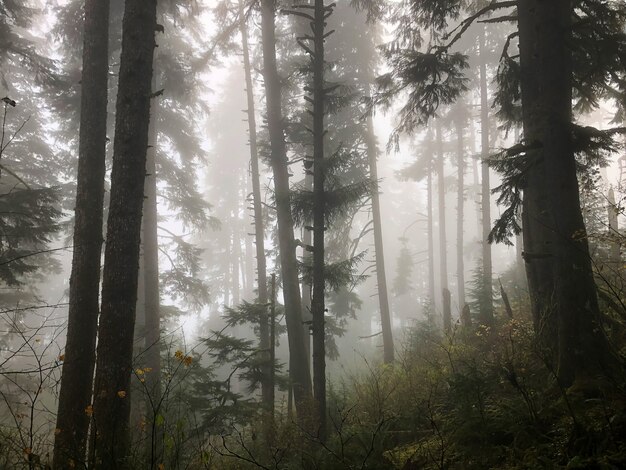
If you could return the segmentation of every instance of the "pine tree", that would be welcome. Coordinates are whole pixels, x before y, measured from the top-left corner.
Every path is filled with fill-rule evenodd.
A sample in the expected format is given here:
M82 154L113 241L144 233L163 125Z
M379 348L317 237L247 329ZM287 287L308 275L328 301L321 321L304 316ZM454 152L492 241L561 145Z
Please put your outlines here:
M133 337L137 294L139 251L150 110L153 59L156 24L156 1L128 0L125 5L119 85L117 103L110 207L107 228L100 323L98 331L97 365L94 392L94 417L92 450L95 468L129 468L130 379L132 367Z
M74 251L70 281L70 292L67 336L61 380L55 438L54 467L60 469L73 468L85 461L86 445L90 416L85 411L91 403L96 344L97 322L99 310L100 264L103 238L102 232L106 144L108 85L109 1L92 0L85 3L85 15L81 101L81 112L79 156L73 245Z
M308 360L306 352L304 332L302 326L302 315L297 263L290 200L289 176L281 107L281 79L278 73L276 62L275 17L275 3L271 0L262 0L261 5L262 27L263 67L268 130L270 139L270 158L274 181L275 201L277 216L281 267L290 356L289 370L293 382L294 396L297 408L302 412L311 396L311 379Z

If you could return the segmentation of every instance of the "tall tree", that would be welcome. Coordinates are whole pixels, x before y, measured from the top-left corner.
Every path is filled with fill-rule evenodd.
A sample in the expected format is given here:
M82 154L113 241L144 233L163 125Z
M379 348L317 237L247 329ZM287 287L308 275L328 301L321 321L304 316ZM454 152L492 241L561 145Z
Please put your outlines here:
M86 0L84 10L84 33L79 153L73 244L74 250L70 283L68 325L57 417L53 466L58 469L74 468L85 461L86 445L90 415L85 411L91 403L99 306L100 267L101 255L106 144L108 83L109 0Z
M437 120L435 124L435 133L437 157L436 167L437 175L438 199L439 250L440 272L440 286L443 298L442 304L443 314L443 323L444 331L450 332L451 328L450 293L448 288L447 255L447 246L445 210L445 157L442 138L441 120Z
M313 119L313 294L311 307L313 324L313 362L314 396L317 407L317 423L319 427L318 434L320 440L324 442L326 438L326 374L325 329L325 291L326 275L325 258L326 204L325 186L326 170L324 158L325 114L325 97L327 92L324 78L325 62L324 50L326 18L332 14L332 6L326 7L323 0L315 0L311 27L313 34L313 48L310 52L313 72L313 105L312 109Z
M586 232L581 210L572 132L572 96L573 82L572 33L573 3L568 0L541 1L537 0L524 0L517 3L520 58L521 93L524 134L529 162L524 189L523 210L524 252L536 330L543 345L547 347L560 380L565 385L571 385L575 379L584 379L600 368L607 372L611 357L602 328Z
M132 367L133 337L137 295L139 252L149 127L153 56L155 47L156 13L157 0L127 0L124 13L117 103L110 205L107 229L100 323L98 333L97 364L94 394L93 454L95 467L104 469L129 468L130 379Z
M465 308L465 291L464 258L464 212L465 190L464 176L465 166L465 150L463 134L464 130L464 120L462 115L458 115L456 119L457 149L457 233L456 241L457 275L457 296L459 313Z
M161 445L162 441L158 427L157 416L162 413L161 406L161 342L160 338L161 328L159 270L158 211L157 202L157 168L156 164L157 148L157 117L158 107L157 103L153 103L151 108L148 147L146 158L145 197L143 203L142 241L143 249L143 268L141 272L143 279L143 303L145 327L144 349L145 359L144 365L145 375L145 388L150 411L147 421L149 427L147 456L152 468L156 465L157 458L161 455L162 450Z
M275 16L275 2L271 0L261 0L262 26L263 69L267 114L267 121L270 140L270 159L274 180L275 201L278 227L278 237L283 288L284 304L285 305L290 359L289 364L290 376L293 383L294 397L298 409L302 412L311 396L311 378L302 325L302 314L297 261L290 201L289 175L281 106L281 79L278 73L276 61Z
M239 0L240 30L242 41L242 46L246 91L248 128L249 138L251 178L252 182L254 234L255 239L257 272L258 300L259 304L268 304L267 269L265 250L265 236L262 205L256 122L255 105L248 37L248 30L245 18L242 0ZM265 366L263 375L262 392L263 401L266 407L273 410L273 386L269 379L269 368ZM260 345L261 351L269 350L270 346L269 327L267 315L261 315L259 327Z
M385 363L392 363L394 359L394 345L392 329L391 314L389 305L388 292L385 267L381 212L377 163L378 154L372 118L371 115L367 117L367 148L370 180L375 189L372 194L372 215L374 234L374 242L377 284L383 341L383 357Z
M483 278L482 285L484 291L483 295L482 310L479 314L481 323L489 326L493 321L493 282L491 245L489 241L489 235L492 229L491 214L491 196L490 179L488 159L489 155L489 100L487 82L487 66L485 38L485 32L484 27L480 29L479 44L480 68L480 119L481 141L481 205L482 235L481 239L482 253L482 274Z

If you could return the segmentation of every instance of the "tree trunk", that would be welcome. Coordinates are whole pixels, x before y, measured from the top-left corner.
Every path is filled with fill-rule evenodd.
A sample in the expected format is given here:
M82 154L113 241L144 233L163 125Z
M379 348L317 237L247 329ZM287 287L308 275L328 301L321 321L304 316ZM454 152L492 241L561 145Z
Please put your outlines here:
M457 255L457 282L458 304L459 311L461 314L465 306L465 289L464 266L464 232L463 228L464 222L464 193L465 189L464 180L464 157L465 151L463 137L463 123L460 119L457 123L457 141L458 145L457 154L457 247L456 253Z
M428 247L428 276L429 298L429 302L434 308L435 302L435 290L434 249L434 239L433 216L433 195L432 168L429 166L427 177L427 225Z
M325 120L324 59L325 10L323 0L315 0L314 7L314 20L312 24L314 49L314 53L311 58L313 69L313 170L313 268L313 296L312 301L313 335L313 378L314 394L317 410L318 437L322 443L326 440L326 377L325 348L325 232L326 206L324 186L325 182L324 151Z
M445 334L450 334L452 329L451 314L451 294L449 289L445 288L442 290L443 302L443 326Z
M573 9L570 0L555 0L548 2L537 0L519 0L518 7L522 100L525 142L539 146L528 153L531 165L526 180L523 211L524 251L535 326L540 344L544 347L562 385L569 386L576 380L610 370L613 364L613 358L601 327L597 298L585 228L581 211L575 159L572 146L571 126L572 122L572 59L570 47Z
M449 314L449 297L447 267L447 245L446 236L445 203L445 192L444 155L441 131L441 124L437 120L436 125L437 166L438 186L438 205L439 227L440 274L440 286L443 297L442 303L443 311L443 323L445 331L449 331L451 319L448 319ZM446 310L446 300L448 303L448 307Z
M289 176L281 106L281 83L276 63L275 16L275 4L273 0L261 0L262 24L263 68L266 96L267 118L270 141L270 157L274 180L280 259L283 282L283 291L290 357L289 362L290 377L293 384L294 398L298 410L304 412L306 406L311 397L311 380L309 364L305 346L304 331L302 327L302 315L297 263L290 200Z
M82 465L85 460L86 445L90 416L86 411L91 402L96 343L97 320L99 311L99 294L103 212L108 90L108 56L109 0L86 0L84 10L84 35L78 170L74 233L74 251L70 284L68 327L62 372L56 428L53 465L55 469L66 469Z
M95 469L119 469L130 468L129 453L130 378L132 367L133 335L137 294L139 251L149 126L153 55L155 46L156 0L126 0L124 15L117 104L110 205L108 221L103 278L102 308L98 333L97 364L94 394L94 424L92 428L94 440Z
M144 342L145 354L145 388L148 395L147 404L151 413L147 420L150 427L148 438L148 457L151 469L155 468L162 458L162 437L157 426L157 416L163 412L161 407L160 326L160 307L158 223L156 161L157 147L157 103L153 103L150 120L148 148L146 163L145 194L143 205L143 275L145 306L145 338Z
M479 48L480 60L481 132L481 154L482 162L481 167L482 171L481 186L482 230L482 255L483 295L482 310L479 314L480 322L484 325L491 325L493 321L493 283L491 246L488 241L488 237L491 230L491 194L489 168L487 161L489 154L489 100L488 96L485 42L485 30L483 25L480 32Z
M242 39L243 58L246 87L248 124L252 183L256 256L257 268L258 302L266 305L268 301L267 278L267 273L264 238L265 234L263 218L259 163L256 125L255 104L249 50L247 26L245 22L242 0L239 1L239 10L241 19L240 28ZM270 376L273 365L271 360L269 366L263 367L262 395L264 405L269 409L273 409L273 387L271 383ZM268 327L268 317L264 314L260 319L259 327L260 349L264 351L271 348Z
M367 130L368 136L367 149L371 182L375 185L375 189L372 195L372 213L374 233L374 239L377 281L379 302L383 339L384 362L388 364L394 362L394 347L391 316L388 297L388 292L385 267L381 211L378 186L377 159L377 149L372 117L368 115L367 120Z

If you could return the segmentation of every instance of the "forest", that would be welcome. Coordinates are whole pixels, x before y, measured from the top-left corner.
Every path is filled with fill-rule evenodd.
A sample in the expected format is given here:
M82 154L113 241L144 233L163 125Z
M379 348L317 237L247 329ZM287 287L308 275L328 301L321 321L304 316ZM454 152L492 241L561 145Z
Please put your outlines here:
M165 470L626 469L626 2L617 0L0 0L0 469Z

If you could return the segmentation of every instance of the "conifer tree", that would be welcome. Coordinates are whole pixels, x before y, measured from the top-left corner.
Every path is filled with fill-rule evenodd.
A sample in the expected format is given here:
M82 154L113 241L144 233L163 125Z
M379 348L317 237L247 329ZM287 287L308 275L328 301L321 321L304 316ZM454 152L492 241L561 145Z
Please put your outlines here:
M122 49L117 103L110 207L108 219L103 280L101 314L98 332L97 365L94 392L92 439L92 450L95 468L129 468L130 379L132 367L133 337L137 295L139 250L149 125L153 59L156 25L156 0L127 0L125 7L122 38Z
M92 397L92 385L95 360L97 321L99 309L100 265L101 256L106 144L108 87L109 1L91 0L86 2L84 14L84 36L78 171L73 245L74 250L70 288L68 327L61 381L55 438L54 467L60 469L74 468L85 461L86 445L90 416L85 410L90 406Z
M287 157L281 107L281 79L278 73L276 59L275 14L275 2L271 0L261 0L263 69L270 148L270 159L274 180L275 202L277 219L284 301L286 312L290 358L289 370L292 381L296 406L302 413L311 396L311 378L302 325L302 314L295 241L293 231L293 221L290 204L289 172L287 166Z

